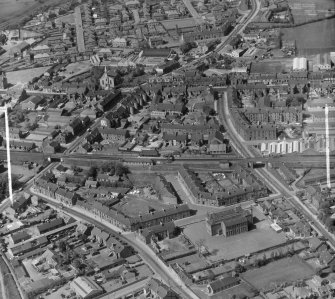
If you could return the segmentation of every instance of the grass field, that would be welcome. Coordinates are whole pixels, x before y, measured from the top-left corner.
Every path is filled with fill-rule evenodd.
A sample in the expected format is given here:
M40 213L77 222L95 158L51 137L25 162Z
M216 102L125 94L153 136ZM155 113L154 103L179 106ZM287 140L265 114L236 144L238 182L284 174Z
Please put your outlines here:
M335 50L335 18L331 19L291 28L282 29L283 39L296 40L297 51L299 55L310 55L319 53L323 53Z
M274 287L274 283L292 282L301 279L310 278L315 273L311 265L308 264L299 258L295 256L291 258L286 258L269 264L265 266L255 270L248 271L243 274L243 278L255 287L260 290L269 290Z
M299 23L305 22L310 20L319 19L326 16L326 17L334 14L335 4L334 0L317 0L319 1L311 0L289 0L288 3L290 7L296 24Z

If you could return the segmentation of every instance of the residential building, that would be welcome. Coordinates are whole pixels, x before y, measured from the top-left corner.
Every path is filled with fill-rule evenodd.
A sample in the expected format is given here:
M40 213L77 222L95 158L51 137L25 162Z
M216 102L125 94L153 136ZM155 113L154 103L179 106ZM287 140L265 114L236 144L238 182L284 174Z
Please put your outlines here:
M25 230L15 233L11 234L11 239L13 244L17 244L23 241L25 241L31 238L31 235Z
M127 42L126 38L116 37L117 38L113 39L112 43L113 47L118 48L123 48L127 47Z
M31 96L25 100L21 103L21 106L23 110L35 110L38 106L43 100L43 98L39 96Z
M163 240L167 238L171 238L174 236L176 228L174 222L169 222L167 223L149 227L142 230L140 230L140 237L146 244L150 244L153 241L159 241Z
M58 218L37 226L37 231L38 229L39 234L43 234L56 229L64 225L64 222L62 218Z
M147 284L144 289L144 294L147 298L148 297L160 299L180 299L180 296L177 294L169 287L158 280L154 278L151 278L149 282Z
M118 142L122 143L126 141L126 140L129 136L129 131L127 130L122 129L106 128L99 128L99 132L104 140L108 140L114 142Z

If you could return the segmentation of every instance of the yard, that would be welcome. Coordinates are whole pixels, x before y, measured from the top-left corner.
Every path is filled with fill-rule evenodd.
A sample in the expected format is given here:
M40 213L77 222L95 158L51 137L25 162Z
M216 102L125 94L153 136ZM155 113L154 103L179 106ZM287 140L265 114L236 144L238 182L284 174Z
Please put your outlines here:
M240 285L230 288L224 291L214 295L210 296L209 296L204 287L195 287L193 288L195 292L199 297L199 298L218 299L229 299L233 298L234 294L237 298L243 297L252 298L255 296L256 292L253 288L243 281Z
M223 236L210 236L207 230L205 221L185 226L184 233L194 244L202 240L204 241L204 245L210 253L208 259L212 261L223 260L221 259L229 260L277 245L281 244L286 242L286 238L284 233L276 233L270 226L270 221L259 211L253 208L253 214L259 222L255 223L256 228L252 229L251 231L233 236L227 238ZM248 247L244 245L248 243Z
M242 275L244 279L255 287L260 290L265 290L270 289L274 287L276 283L292 282L298 280L312 277L315 272L311 266L298 257L294 256L295 257L282 259L278 261L273 262L265 266L255 270L248 271Z
M45 73L50 67L38 67L40 68L36 68L24 70L15 71L11 72L7 72L7 76L8 82L12 84L23 83L23 84L27 83L32 79L35 77L38 77Z
M148 213L150 209L161 210L167 206L163 204L158 201L154 200L146 200L139 197L133 197L127 196L127 198L122 200L122 201L114 206L114 208L119 209L117 210L121 211L130 217L136 217L140 215L140 214L144 214Z
M72 63L67 66L66 67L65 71L59 73L60 76L65 76L66 78L70 78L77 74L83 73L90 70L92 66L90 62L91 61L83 61L85 62L80 62Z
M38 272L34 266L32 265L32 261L34 260L28 259L30 260L25 260L22 262L26 270L29 275L30 278L34 281L42 279L47 277L48 272L44 273Z

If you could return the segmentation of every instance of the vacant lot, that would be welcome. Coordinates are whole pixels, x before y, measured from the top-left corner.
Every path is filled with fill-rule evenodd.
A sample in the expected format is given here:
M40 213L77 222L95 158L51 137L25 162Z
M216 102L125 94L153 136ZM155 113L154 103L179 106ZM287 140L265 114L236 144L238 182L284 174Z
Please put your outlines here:
M282 29L283 39L296 40L296 44L299 55L310 55L319 53L323 53L335 50L335 18L326 20L305 25L292 28Z
M257 210L255 208L253 211L254 216L258 219L254 229L245 233L233 236L227 238L221 235L219 236L210 236L207 230L205 221L189 225L185 227L184 232L185 234L194 244L200 240L204 239L204 244L211 254L208 258L212 261L224 259L228 260L248 254L280 244L285 243L286 238L284 233L276 233L270 226L269 220ZM248 243L248 247L244 245Z
M49 68L50 67L41 67L37 68L31 69L17 71L9 72L7 72L7 76L8 82L15 85L15 84L20 83L25 84L35 77L38 77L45 73Z
M295 257L283 259L269 264L267 266L254 270L246 272L243 276L246 280L258 289L262 289L265 290L273 288L275 283L292 282L301 279L309 278L315 273L312 267L308 264L299 258L295 256Z

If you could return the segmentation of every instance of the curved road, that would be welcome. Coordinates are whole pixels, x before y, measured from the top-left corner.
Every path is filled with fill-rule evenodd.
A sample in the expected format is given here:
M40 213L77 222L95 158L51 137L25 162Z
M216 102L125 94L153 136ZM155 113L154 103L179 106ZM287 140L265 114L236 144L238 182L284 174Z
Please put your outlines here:
M113 236L126 242L136 249L136 250L143 259L153 270L161 276L163 280L167 282L174 290L178 290L180 295L182 295L182 298L193 299L200 299L189 289L185 285L178 276L173 274L172 270L161 261L152 250L141 241L137 240L134 233L127 233L119 234L116 230L111 227L112 225L103 220L99 217L94 215L89 215L89 212L83 210L81 211L77 211L81 208L73 208L62 206L62 204L55 202L55 200L49 198L41 194L36 193L31 190L30 192L37 195L45 200L48 204L64 211L69 214L74 216L94 225L107 232Z

